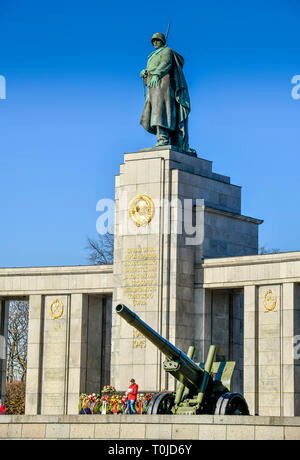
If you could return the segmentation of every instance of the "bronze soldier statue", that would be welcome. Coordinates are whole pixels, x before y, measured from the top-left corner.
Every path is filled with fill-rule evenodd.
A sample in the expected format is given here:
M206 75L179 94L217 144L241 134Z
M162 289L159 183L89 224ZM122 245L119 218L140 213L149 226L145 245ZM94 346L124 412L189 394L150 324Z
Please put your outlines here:
M157 135L157 142L156 146L173 145L189 153L196 155L195 151L190 149L188 141L188 116L190 112L190 100L187 85L183 72L184 58L179 54L167 46L165 35L161 33L155 33L152 37L151 42L156 50L149 56L146 69L141 72L140 76L144 79L144 83L147 88L147 95L140 123L149 132Z

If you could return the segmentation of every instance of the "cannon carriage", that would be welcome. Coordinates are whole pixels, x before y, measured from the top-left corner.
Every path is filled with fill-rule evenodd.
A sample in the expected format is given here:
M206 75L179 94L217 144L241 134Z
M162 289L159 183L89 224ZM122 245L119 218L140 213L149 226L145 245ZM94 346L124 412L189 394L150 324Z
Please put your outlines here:
M205 414L228 415L249 415L248 406L243 396L239 393L230 392L230 382L235 366L235 362L214 362L216 347L211 344L205 364L193 362L194 346L189 347L188 354L184 353L161 336L144 322L125 305L118 304L115 311L128 323L142 334L162 352L167 358L163 365L164 370L174 377L177 381L176 392L160 392L155 395L148 407L148 414L161 414L192 415Z

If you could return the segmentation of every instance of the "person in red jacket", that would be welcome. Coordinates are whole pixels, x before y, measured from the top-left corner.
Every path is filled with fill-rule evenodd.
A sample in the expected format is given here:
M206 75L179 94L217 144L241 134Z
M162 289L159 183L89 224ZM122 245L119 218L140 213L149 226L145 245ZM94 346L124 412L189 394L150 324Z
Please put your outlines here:
M128 414L137 414L137 412L135 406L137 398L138 389L138 385L136 384L134 379L132 378L130 381L130 385L126 393L126 395L128 398L128 404L127 402L128 410Z
M0 415L5 415L6 409L6 408L3 404L2 406L2 402L0 398Z

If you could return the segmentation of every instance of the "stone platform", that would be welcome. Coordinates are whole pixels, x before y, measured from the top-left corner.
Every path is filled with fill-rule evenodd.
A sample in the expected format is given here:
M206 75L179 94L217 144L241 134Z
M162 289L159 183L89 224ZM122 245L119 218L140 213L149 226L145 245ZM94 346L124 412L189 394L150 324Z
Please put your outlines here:
M103 416L99 415L76 415L72 416L0 416L0 440L33 439L37 440L74 439L125 440L300 440L300 417L236 416L213 416L207 415L191 416L153 415L154 416L114 415Z

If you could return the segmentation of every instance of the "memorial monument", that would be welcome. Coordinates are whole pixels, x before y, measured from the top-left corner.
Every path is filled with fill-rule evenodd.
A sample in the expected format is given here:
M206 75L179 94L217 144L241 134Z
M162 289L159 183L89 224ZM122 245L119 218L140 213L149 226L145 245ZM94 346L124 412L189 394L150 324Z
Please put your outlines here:
M203 362L213 343L216 347L216 361L236 361L231 390L244 394L251 415L290 416L300 415L299 357L294 353L294 338L300 334L300 252L281 254L258 255L258 229L263 220L243 215L241 207L241 187L231 183L230 177L214 172L211 161L199 157L189 145L188 124L190 101L187 84L183 72L183 56L168 47L165 34L155 33L150 41L155 48L141 74L146 87L146 99L140 123L148 132L156 136L156 146L126 154L115 183L115 219L114 264L99 266L7 268L0 269L0 398L5 399L6 351L9 300L29 300L28 358L25 411L27 415L69 415L78 413L78 398L81 393L97 392L106 384L124 391L133 375L138 381L140 389L147 391L174 390L176 382L171 373L163 370L163 354L140 331L134 329L116 314L114 306L125 304L147 324L178 349L187 354L191 343L196 347L195 362Z
M198 360L207 355L212 339L206 335L210 322L206 311L204 290L195 285L195 267L206 257L240 256L258 254L258 226L263 221L241 215L241 188L230 183L230 178L214 173L211 162L197 157L196 152L188 146L188 116L190 112L190 100L186 81L182 70L184 58L167 46L165 36L161 33L154 33L151 41L156 50L149 57L146 69L140 73L146 84L147 96L141 120L142 127L157 137L157 145L153 148L125 154L125 161L116 180L114 279L113 304L123 303L141 314L142 319L161 335L183 350L187 350L192 341L198 351ZM131 375L137 375L143 388L170 388L169 376L162 373L162 355L142 335L121 322L113 312L112 345L112 382L117 387L123 387ZM217 332L217 358L224 358L227 352L221 343L229 341L229 331L223 328L224 322L229 325L229 309L218 325L218 319L214 317L214 327ZM234 346L237 367L235 383L238 390L242 384L242 350ZM239 312L234 312L232 321L240 321ZM240 302L240 293L234 293L234 302ZM242 342L241 337L236 337L237 344Z

